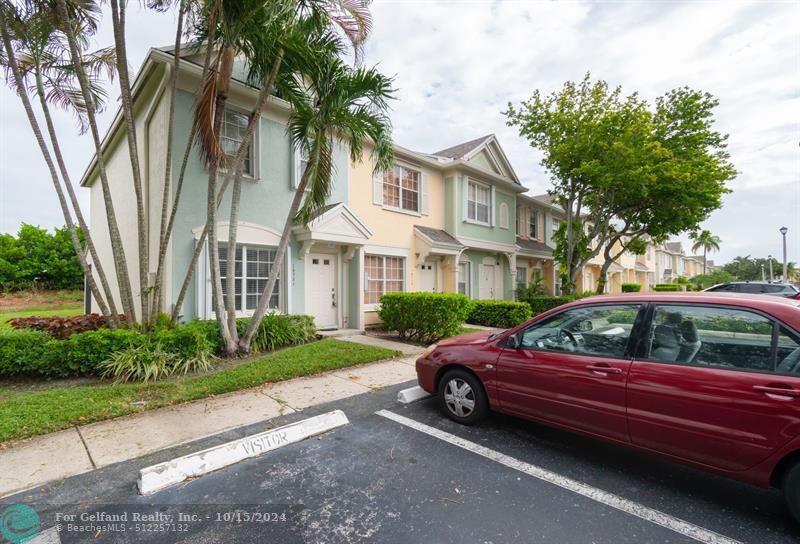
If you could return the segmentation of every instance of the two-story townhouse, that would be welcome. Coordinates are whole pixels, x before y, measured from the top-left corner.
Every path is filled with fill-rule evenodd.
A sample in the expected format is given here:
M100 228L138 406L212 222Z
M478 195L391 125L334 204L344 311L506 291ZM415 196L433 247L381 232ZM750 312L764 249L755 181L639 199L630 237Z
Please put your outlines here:
M666 242L656 247L656 259L657 263L656 274L657 283L668 283L672 282L679 277L686 277L685 256L681 241L675 242Z
M307 226L295 228L269 308L286 313L310 313L320 328L362 327L364 248L373 231L348 207L348 150L338 145L334 151L335 172L330 203ZM224 290L231 284L238 316L253 313L274 261L276 249L302 166L302 157L294 151L285 130L290 105L277 97L271 97L262 111L246 161L234 262L229 265L226 247L231 196L227 194L219 207L217 228ZM150 50L133 84L135 119L141 153L151 282L155 273L166 156L164 151L167 134L170 72L173 59L170 48ZM189 161L173 233L169 240L161 311L171 311L206 222L207 171L195 147ZM103 141L102 149L137 303L140 289L136 248L138 239L133 181L122 115L118 113ZM171 174L173 196L190 130L202 69L202 59L186 53L180 65L176 103ZM222 147L234 151L241 141L259 90L245 83L243 67L237 63L222 128ZM116 284L96 156L82 177L81 185L90 189L92 232L114 291ZM205 243L181 312L184 319L213 317L207 244Z
M527 287L538 278L548 294L555 294L558 277L558 268L553 257L552 227L558 224L558 219L553 215L562 211L551 204L546 194L536 197L520 194L517 198L516 243L518 248L516 282L518 288Z
M419 291L459 292L475 299L511 299L516 288L515 278L518 247L515 242L516 196L525 191L495 136L489 135L433 153L420 153L395 145L396 165L388 172L374 172L368 163L350 164L349 207L370 225L372 233L364 249L364 324L378 323L377 308L382 293L402 290Z

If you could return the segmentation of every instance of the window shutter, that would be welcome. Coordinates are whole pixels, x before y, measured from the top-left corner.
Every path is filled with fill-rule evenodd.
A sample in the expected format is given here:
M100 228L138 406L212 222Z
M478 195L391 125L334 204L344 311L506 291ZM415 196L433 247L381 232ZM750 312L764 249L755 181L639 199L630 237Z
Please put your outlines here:
M383 205L383 172L375 170L373 173L373 203L379 205Z
M292 150L292 157L291 180L291 189L295 190L299 186L300 180L302 174L300 171L301 159L301 155L300 150L293 147Z
M491 187L489 207L489 214L490 226L495 227L495 213L496 201L495 199L496 195L495 191L495 187L493 184Z
M429 178L427 174L423 172L421 175L421 192L420 196L421 200L420 213L424 215L429 215Z
M462 210L462 220L468 220L468 209L469 187L469 182L467 177L463 176L461 179L461 188Z

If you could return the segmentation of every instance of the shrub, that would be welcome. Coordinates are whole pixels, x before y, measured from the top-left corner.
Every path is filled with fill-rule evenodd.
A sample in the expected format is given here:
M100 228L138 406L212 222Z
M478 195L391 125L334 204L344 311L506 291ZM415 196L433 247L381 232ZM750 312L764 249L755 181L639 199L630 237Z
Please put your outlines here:
M682 290L680 285L676 284L656 284L653 288L654 291L661 292L677 292Z
M312 316L304 315L286 315L273 313L265 315L251 342L251 352L255 353L274 350L285 346L303 344L316 339L316 327ZM237 328L242 335L249 323L249 319L242 319L237 321Z
M575 298L568 296L546 296L542 297L532 297L519 300L529 305L534 316L545 312L560 305L572 302Z
M0 330L0 377L7 377L21 375L32 375L41 374L41 369L48 369L51 354L48 350L48 343L52 340L43 332L32 330Z
M216 345L209 337L206 330L195 325L190 324L178 327L177 328L157 331L151 335L152 339L159 344L166 350L185 360L196 358L210 358L215 353Z
M112 377L119 382L143 382L156 381L174 375L187 373L200 370L205 370L211 365L211 358L207 353L200 353L193 357L182 357L179 353L164 346L154 335L139 345L129 347L124 350L113 353L109 359L101 364L99 369L104 377Z
M432 343L444 337L457 334L461 325L466 321L470 311L470 301L463 294L418 292L410 293L399 292L385 294L381 297L379 315L387 330L397 331L402 339L408 339L422 343Z
M523 302L519 302L496 300L477 300L471 302L471 310L467 319L467 323L493 327L504 328L509 328L517 325L529 319L532 315L530 306Z
M641 290L641 285L638 283L622 283L621 288L622 292L640 292Z
M17 329L29 329L38 330L46 333L55 338L65 339L74 334L83 332L92 331L108 327L108 321L104 316L97 314L89 314L69 317L36 317L36 316L16 318L8 321L12 328ZM119 319L124 322L125 317L120 314Z

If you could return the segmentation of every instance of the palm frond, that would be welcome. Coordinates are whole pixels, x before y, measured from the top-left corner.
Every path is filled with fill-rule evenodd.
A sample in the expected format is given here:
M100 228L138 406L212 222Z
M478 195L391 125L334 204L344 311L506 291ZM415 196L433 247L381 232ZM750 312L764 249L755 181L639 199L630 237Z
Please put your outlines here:
M207 167L220 163L225 155L214 131L214 118L218 85L218 71L210 66L203 81L197 105L195 111L195 125L196 134L201 144L200 148L203 159Z

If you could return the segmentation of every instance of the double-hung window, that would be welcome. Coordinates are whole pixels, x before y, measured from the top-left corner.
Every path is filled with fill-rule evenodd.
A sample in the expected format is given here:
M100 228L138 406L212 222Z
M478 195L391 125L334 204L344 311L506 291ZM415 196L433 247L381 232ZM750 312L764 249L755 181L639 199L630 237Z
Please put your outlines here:
M391 169L384 173L383 182L383 204L388 207L420 213L420 181L421 175L419 171L413 170L403 166L396 165Z
M229 162L233 161L243 141L249 119L248 115L228 109L225 109L220 137L220 144ZM254 176L253 158L253 139L252 137L243 160L243 174L249 176Z
M490 210L491 192L489 187L473 181L469 181L468 187L467 208L467 216L469 220L488 224L490 220Z
M557 219L553 218L552 221L551 225L552 231L551 231L553 236L557 233L560 226L561 221Z
M463 294L469 297L471 292L470 285L470 262L460 262L458 265L458 293Z
M534 239L538 239L538 213L534 210L529 210L528 230L528 234L529 238Z
M365 290L365 304L378 304L383 293L398 292L403 291L404 287L405 259L401 257L384 256L376 255L365 255L365 271L366 275Z
M516 267L516 287L519 291L519 289L524 289L528 287L528 267Z
M271 247L238 244L235 253L234 267L229 266L227 245L221 244L219 250L220 267L223 295L226 301L230 293L235 297L234 304L237 312L250 313L256 309L262 292L266 285L275 259L276 249ZM268 307L272 309L279 309L281 282L279 276L269 303ZM229 289L232 283L233 290Z

